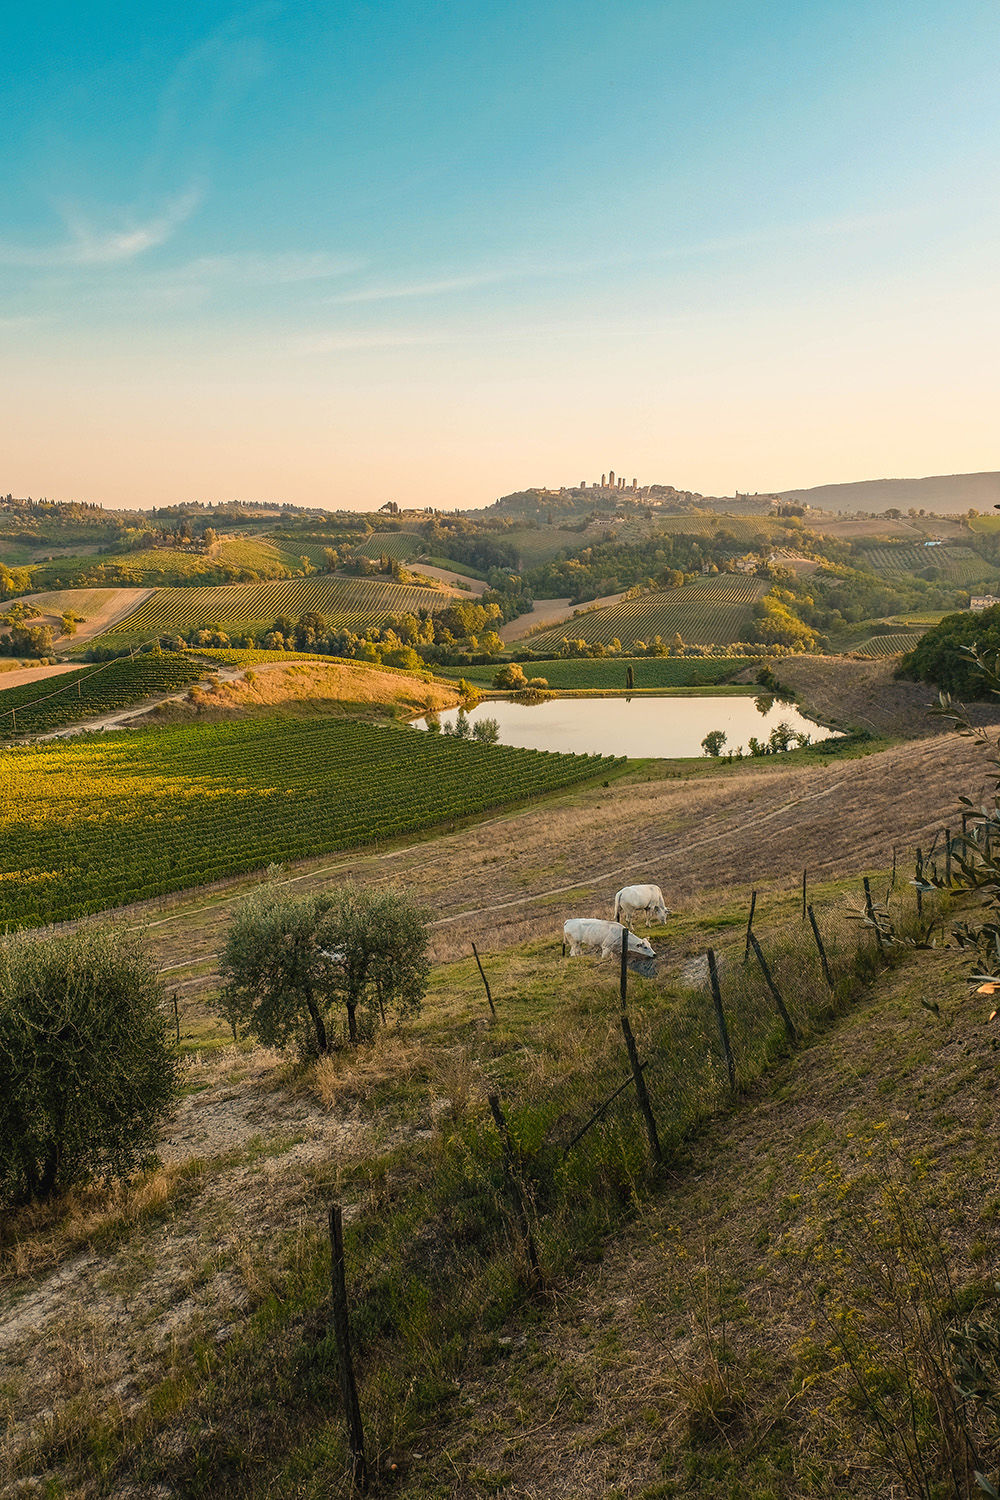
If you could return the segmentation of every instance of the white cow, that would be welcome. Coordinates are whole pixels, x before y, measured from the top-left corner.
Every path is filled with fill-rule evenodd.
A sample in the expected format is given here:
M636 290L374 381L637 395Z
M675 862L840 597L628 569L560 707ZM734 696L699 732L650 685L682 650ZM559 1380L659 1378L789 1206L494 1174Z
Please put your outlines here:
M628 931L619 923L598 919L578 918L567 920L564 926L564 946L569 943L571 956L577 956L588 948L599 948L603 958L621 953L623 932ZM648 941L628 933L628 952L630 956L649 958L656 957Z
M649 884L625 887L616 893L614 905L613 920L631 927L636 917L645 914L647 928L655 922L659 924L665 923L668 913L660 886Z

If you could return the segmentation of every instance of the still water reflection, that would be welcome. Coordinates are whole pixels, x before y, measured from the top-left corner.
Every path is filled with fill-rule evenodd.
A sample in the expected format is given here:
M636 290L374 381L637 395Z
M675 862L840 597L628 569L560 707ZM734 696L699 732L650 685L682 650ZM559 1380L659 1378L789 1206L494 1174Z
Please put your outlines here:
M836 737L835 732L804 718L795 706L767 698L725 696L655 697L557 698L532 705L503 699L484 702L467 714L471 725L481 718L493 718L499 723L500 743L527 748L636 757L692 757L702 755L701 741L710 730L721 730L726 734L724 752L741 746L746 750L751 736L765 742L775 726L786 723L797 733L809 735L813 743ZM442 728L457 719L457 708L438 714ZM429 721L420 718L415 725L425 730Z

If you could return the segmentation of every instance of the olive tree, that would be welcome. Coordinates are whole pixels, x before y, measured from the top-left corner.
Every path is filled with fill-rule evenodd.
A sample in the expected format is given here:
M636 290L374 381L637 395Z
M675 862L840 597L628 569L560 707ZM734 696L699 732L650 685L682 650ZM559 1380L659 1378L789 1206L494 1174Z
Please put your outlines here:
M45 1199L76 1182L126 1175L152 1157L160 1123L171 1107L175 1089L175 1060L168 1041L162 987L138 937L122 927L82 930L68 936L39 938L26 932L0 939L0 1198L13 1204Z
M234 1027L242 1023L261 1043L281 1047L295 1044L304 1055L328 1053L333 1043L330 1024L339 1015L346 1019L349 1041L356 1044L392 1015L401 1018L418 1010L426 989L429 970L425 914L404 892L393 888L367 889L346 885L327 893L301 898L279 896L271 885L253 894L237 907L224 947L220 969L225 982L218 1007Z

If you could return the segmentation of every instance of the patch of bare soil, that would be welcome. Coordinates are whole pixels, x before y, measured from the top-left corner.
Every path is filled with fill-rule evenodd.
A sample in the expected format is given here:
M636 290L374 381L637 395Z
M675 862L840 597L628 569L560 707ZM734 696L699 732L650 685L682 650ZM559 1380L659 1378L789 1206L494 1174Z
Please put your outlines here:
M821 722L840 728L863 729L876 734L901 735L909 738L943 734L949 727L946 721L931 716L930 711L938 695L928 684L898 680L893 676L896 663L890 659L863 660L849 657L803 655L786 658L775 664L775 676L801 696L803 711ZM1000 722L1000 705L985 703L969 706L973 723L985 725ZM753 671L742 674L737 680L753 681Z
M54 1267L0 1282L0 1348L5 1374L0 1384L0 1495L22 1492L5 1488L16 1452L49 1424L64 1422L66 1403L73 1402L73 1421L85 1421L88 1413L128 1412L141 1402L141 1393L170 1370L171 1351L195 1337L220 1343L231 1336L241 1308L259 1298L281 1238L275 1230L292 1231L313 1191L311 1172L318 1164L347 1160L372 1149L372 1128L351 1104L332 1111L302 1086L291 1090L280 1076L281 1058L261 1048L248 1054L230 1048L206 1061L191 1059L183 1076L186 1093L164 1135L160 1153L165 1166L139 1191L163 1199L118 1242L103 1243L99 1218L93 1223L92 1237L67 1256L53 1246Z
M8 671L0 671L0 690L11 688L34 682L42 682L48 678L79 669L79 663L71 663L36 667L20 668Z

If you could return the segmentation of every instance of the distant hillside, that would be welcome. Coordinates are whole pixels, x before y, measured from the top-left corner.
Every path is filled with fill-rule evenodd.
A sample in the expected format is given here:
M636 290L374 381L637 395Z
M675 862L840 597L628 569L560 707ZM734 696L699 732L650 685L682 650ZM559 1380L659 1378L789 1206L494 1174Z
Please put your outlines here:
M1000 472L987 472L908 479L896 478L827 485L781 492L781 498L805 503L825 510L882 512L889 507L932 510L940 514L963 512L971 508L986 512L1000 502Z

